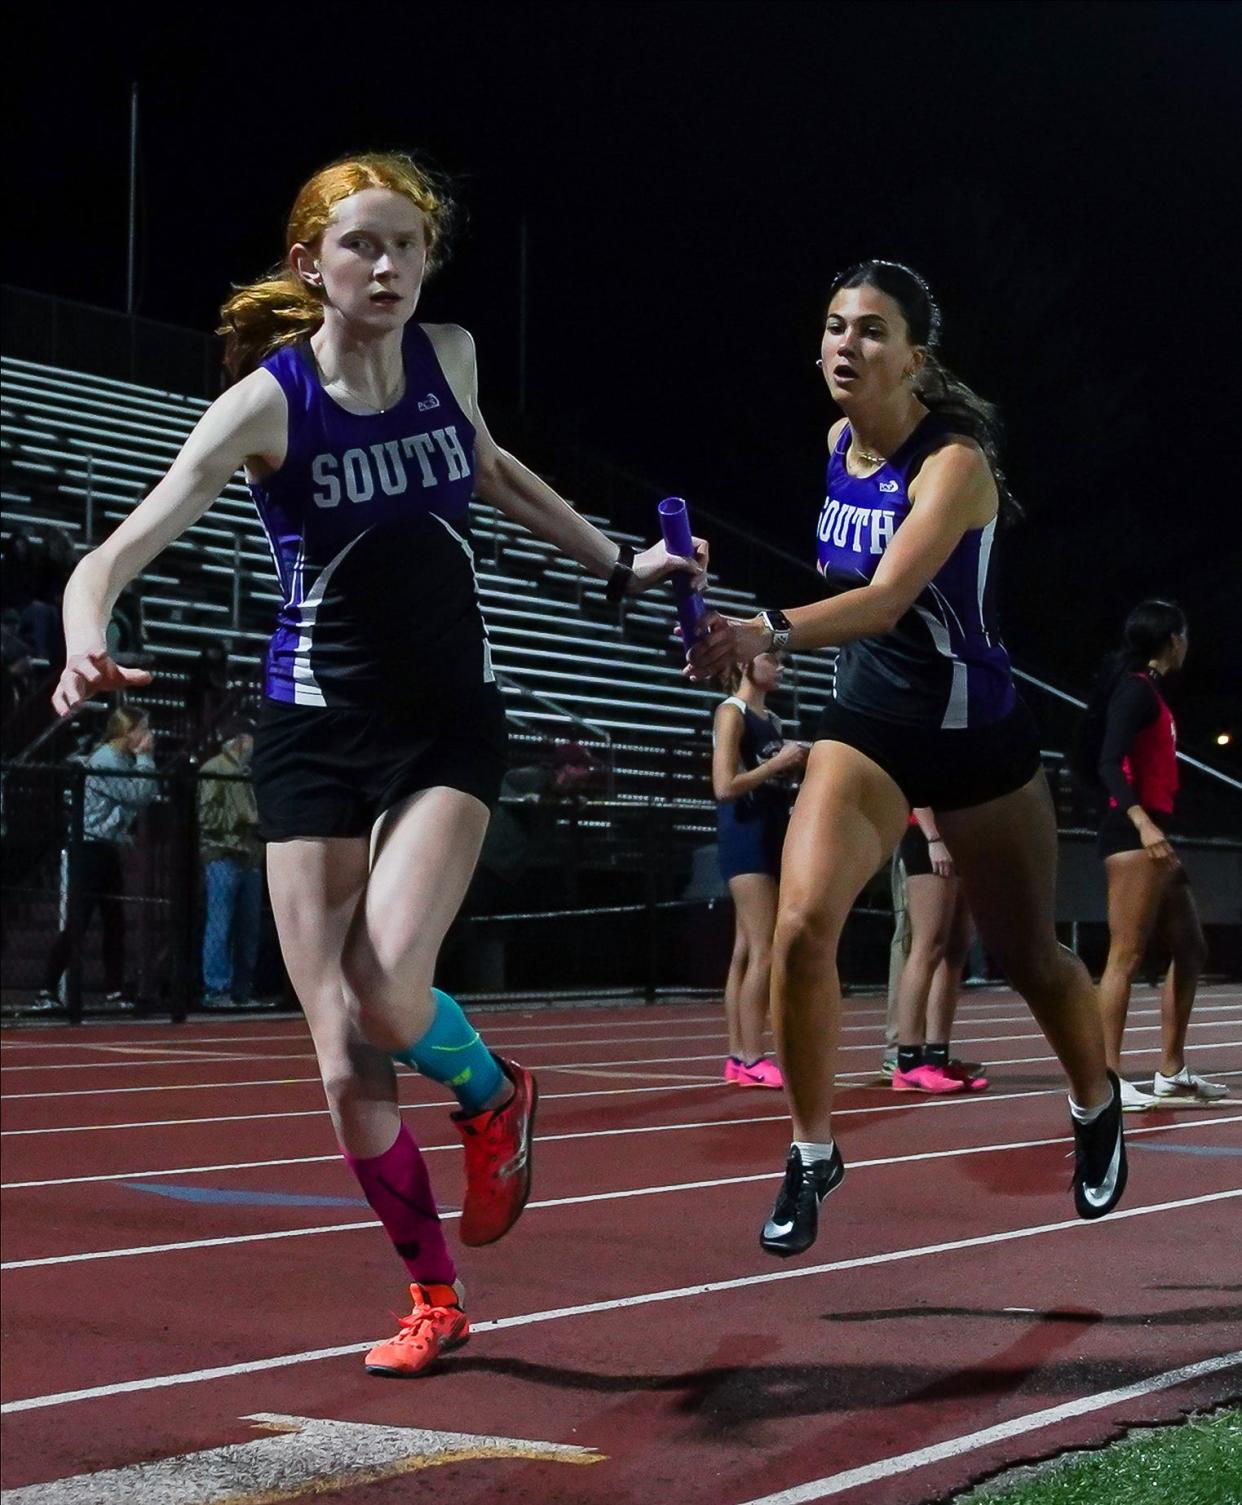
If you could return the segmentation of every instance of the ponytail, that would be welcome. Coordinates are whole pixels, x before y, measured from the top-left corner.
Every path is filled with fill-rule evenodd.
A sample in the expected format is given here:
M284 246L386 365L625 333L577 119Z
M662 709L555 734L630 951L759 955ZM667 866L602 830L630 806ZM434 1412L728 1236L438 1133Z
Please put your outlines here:
M1088 702L1087 714L1088 719L1105 708L1118 682L1124 674L1140 672L1163 651L1173 636L1183 635L1187 628L1185 613L1175 601L1152 597L1140 603L1128 614L1124 625L1121 646L1103 659Z
M324 318L322 298L289 269L281 264L264 278L238 288L220 311L221 324L215 332L225 339L224 365L230 378L236 381L254 369L279 348L306 339L320 327Z
M829 295L829 304L840 290L870 285L894 300L902 311L911 344L924 349L924 362L914 380L912 390L920 402L980 446L995 481L1002 524L1020 519L1023 510L1011 493L999 459L1003 429L997 408L955 375L940 360L937 353L941 327L941 313L925 280L915 270L896 262L873 259L853 265L834 279Z
M944 365L930 348L913 383L914 395L931 411L949 422L955 431L960 431L975 441L983 452L997 488L1001 522L1007 524L1018 521L1024 512L1011 492L999 458L1003 427L996 406L982 397Z

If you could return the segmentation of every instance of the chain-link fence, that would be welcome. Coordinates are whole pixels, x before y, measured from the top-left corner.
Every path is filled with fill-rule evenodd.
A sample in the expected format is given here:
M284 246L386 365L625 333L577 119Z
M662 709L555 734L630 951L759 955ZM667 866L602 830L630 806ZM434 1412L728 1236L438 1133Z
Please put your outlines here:
M159 771L101 772L83 762L3 764L3 1006L10 1017L84 1018L122 1012L180 1019L199 1007L296 1007L280 958L246 775L198 768L187 762ZM733 915L716 863L714 808L708 800L612 799L589 792L566 796L533 768L513 770L493 820L473 885L443 948L438 981L474 1001L613 994L720 993L731 952ZM1188 838L1178 845L1199 897L1215 975L1242 976L1242 841ZM1097 970L1106 948L1103 871L1087 831L1062 833L1058 920L1063 937ZM880 986L886 977L893 915L886 871L865 890L845 932L840 971L847 986ZM100 828L96 795L124 783L133 819L113 836Z

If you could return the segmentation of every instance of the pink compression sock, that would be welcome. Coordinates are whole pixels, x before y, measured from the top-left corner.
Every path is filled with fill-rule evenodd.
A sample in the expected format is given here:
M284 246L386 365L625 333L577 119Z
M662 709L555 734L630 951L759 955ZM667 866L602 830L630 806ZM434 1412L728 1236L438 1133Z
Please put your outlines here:
M372 1209L376 1212L407 1268L413 1281L420 1284L452 1284L456 1277L455 1265L445 1242L425 1162L407 1127L403 1123L393 1144L387 1151L377 1157L359 1158L342 1149L343 1157L357 1178Z

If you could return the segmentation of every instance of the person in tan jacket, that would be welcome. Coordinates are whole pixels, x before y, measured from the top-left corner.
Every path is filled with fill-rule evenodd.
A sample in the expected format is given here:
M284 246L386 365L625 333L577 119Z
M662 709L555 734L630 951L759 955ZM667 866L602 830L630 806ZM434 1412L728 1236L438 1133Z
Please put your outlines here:
M248 773L254 738L247 725L231 726L220 752L201 767L198 798L200 847L205 868L206 906L202 964L206 1007L249 1003L257 953L262 895L263 844L260 837L256 801Z

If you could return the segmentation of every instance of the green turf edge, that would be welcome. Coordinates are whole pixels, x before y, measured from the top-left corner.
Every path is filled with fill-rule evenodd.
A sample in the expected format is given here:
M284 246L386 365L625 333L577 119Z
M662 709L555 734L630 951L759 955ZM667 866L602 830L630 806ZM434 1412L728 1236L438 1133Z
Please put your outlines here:
M1133 1429L1123 1437L1101 1449L1069 1453L1036 1465L1014 1469L952 1497L954 1505L1115 1505L1242 1505L1242 1406L1234 1403L1169 1424Z

